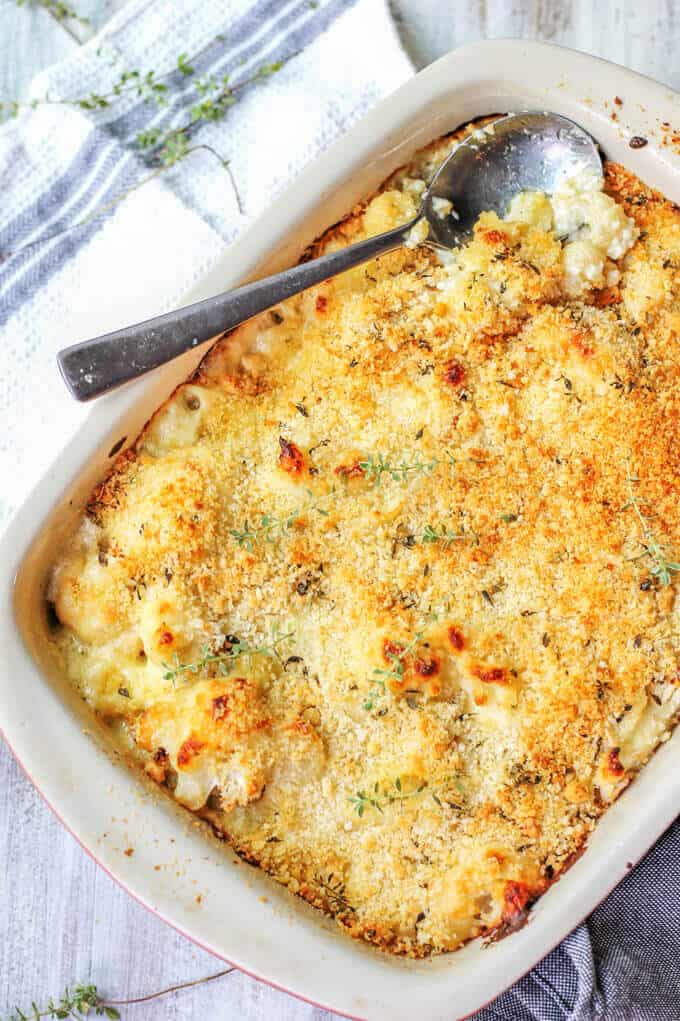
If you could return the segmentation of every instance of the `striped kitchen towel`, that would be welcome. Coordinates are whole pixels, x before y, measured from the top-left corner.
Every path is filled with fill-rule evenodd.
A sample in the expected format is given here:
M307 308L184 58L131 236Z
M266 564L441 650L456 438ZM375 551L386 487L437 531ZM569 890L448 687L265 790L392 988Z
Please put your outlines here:
M12 483L0 488L0 527L89 411L68 397L56 367L55 352L64 345L171 308L211 267L247 224L310 161L380 99L403 83L414 72L397 36L384 0L132 0L94 40L39 76L31 86L32 97L51 100L0 126L0 334L0 478ZM191 146L209 146L230 163L228 172L205 147L158 176L137 143L139 135L186 124L196 103L201 101L200 83L227 75L239 98L224 117L191 134ZM59 101L110 94L128 71L152 72L166 89L164 106L138 98L132 79L112 104L91 112ZM280 70L262 79L257 70L284 61ZM179 54L194 71L187 75L178 66Z

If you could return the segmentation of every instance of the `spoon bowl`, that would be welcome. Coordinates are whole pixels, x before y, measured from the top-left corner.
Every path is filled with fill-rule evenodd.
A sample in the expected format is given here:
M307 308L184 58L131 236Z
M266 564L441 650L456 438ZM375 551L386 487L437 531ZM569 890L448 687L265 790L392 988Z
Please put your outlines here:
M584 170L602 174L602 166L597 144L584 130L566 117L546 112L528 112L501 117L467 137L453 149L426 190L418 213L410 222L340 250L300 264L275 275L163 315L66 348L58 354L59 369L74 398L87 401L133 379L226 332L288 298L339 273L412 242L425 217L430 231L422 241L446 251L459 246L468 238L480 213L489 209L503 216L514 194L533 189L551 193L566 179ZM452 212L441 216L441 199L452 204Z
M481 212L492 211L503 217L513 197L520 192L533 190L553 194L566 179L584 170L602 176L602 164L597 142L574 122L562 116L546 112L527 112L502 117L477 130L461 142L440 167L424 196L421 212L429 221L429 241L440 247L449 249L459 246L468 239ZM443 217L436 212L437 199L445 199L453 204L453 213Z

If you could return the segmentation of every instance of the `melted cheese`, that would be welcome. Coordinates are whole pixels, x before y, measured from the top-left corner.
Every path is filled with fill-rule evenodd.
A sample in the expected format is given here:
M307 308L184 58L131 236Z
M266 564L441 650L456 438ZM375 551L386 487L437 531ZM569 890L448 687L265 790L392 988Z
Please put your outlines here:
M398 953L420 956L455 948L472 936L511 929L586 840L597 818L668 734L680 708L675 571L662 583L658 556L680 560L678 497L680 392L680 213L620 167L608 164L604 191L587 181L557 197L518 196L506 220L484 213L470 242L443 265L426 248L402 249L300 295L217 343L192 381L179 387L93 495L84 520L54 571L49 593L62 624L54 650L95 711L121 728L152 777L295 892L334 915L348 932ZM424 186L455 139L431 147L316 246L326 252L413 218Z
M550 197L538 192L522 192L512 200L506 219L521 222L545 231L553 229L559 237L569 239L562 252L563 286L567 296L580 296L592 289L616 284L619 280L618 270L610 260L619 259L629 251L638 235L635 224L613 197L603 192L603 179L590 171L583 171L562 182L558 190Z

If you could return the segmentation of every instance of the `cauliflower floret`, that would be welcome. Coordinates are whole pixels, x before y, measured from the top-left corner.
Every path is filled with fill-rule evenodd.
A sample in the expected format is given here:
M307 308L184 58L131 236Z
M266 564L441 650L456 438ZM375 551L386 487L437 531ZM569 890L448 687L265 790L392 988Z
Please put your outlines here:
M552 196L552 204L556 234L571 237L576 234L589 240L612 259L619 259L632 247L637 235L635 225L613 198L603 192L603 179L591 172L584 172L566 180Z
M553 226L553 213L550 201L545 193L539 192L526 191L518 194L513 198L505 218L506 220L523 223L535 228L546 232L551 230Z
M577 240L566 244L562 252L563 286L566 293L572 296L576 296L593 287L603 287L605 283L604 273L606 260L602 251L592 242L588 240Z

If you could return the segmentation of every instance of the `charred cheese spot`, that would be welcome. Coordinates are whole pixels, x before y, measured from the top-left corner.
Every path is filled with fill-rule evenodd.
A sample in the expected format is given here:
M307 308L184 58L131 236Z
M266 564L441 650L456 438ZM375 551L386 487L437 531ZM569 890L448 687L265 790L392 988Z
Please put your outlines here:
M388 638L383 640L382 647L382 656L385 663L389 663L395 661L401 661L405 651L405 646Z
M479 663L473 663L470 668L470 672L473 677L477 678L482 682L486 684L494 684L507 685L510 681L509 671L503 667L494 667Z
M202 750L205 743L192 735L183 742L178 751L177 756L177 762L178 768L183 768L189 765L194 757Z
M171 765L177 772L176 799L194 809L202 808L213 789L219 788L224 812L261 796L271 765L269 728L271 723L257 685L244 677L224 680L200 681L156 703L138 717L135 725L137 741L141 747L152 754L154 762L158 764L158 751L162 750L162 763Z
M508 239L507 234L500 230L494 229L484 229L479 231L478 236L487 244L494 247L507 245Z
M466 378L466 371L464 366L459 362L455 360L450 360L445 366L443 376L445 382L454 388L461 388Z
M503 923L510 924L514 930L519 927L526 917L527 908L532 898L532 892L525 882L507 881L504 890L504 902L502 918Z
M607 767L609 772L615 777L619 777L624 774L625 770L620 760L619 755L620 749L616 747L609 751L607 759Z
M307 466L305 455L295 443L285 440L283 437L279 437L279 466L286 472L293 476L298 476L302 475Z
M435 676L439 673L441 668L439 660L433 656L429 656L426 658L416 658L414 662L413 668L416 674L423 678L430 678Z
M334 474L344 479L355 479L365 477L366 471L358 459L348 464L340 464L334 468Z
M462 631L457 626L451 626L448 630L448 638L451 646L455 652L462 652L465 648L465 639Z

